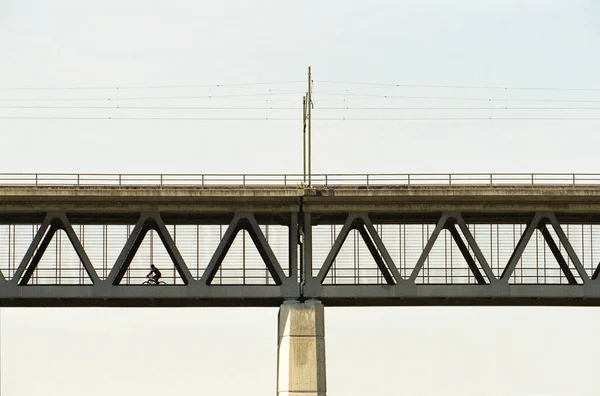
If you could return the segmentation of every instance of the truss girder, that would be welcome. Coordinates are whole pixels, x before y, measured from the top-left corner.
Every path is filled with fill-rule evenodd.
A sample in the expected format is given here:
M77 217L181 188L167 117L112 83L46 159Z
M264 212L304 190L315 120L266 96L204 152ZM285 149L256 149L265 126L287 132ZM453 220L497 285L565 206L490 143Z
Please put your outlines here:
M0 306L45 305L105 305L142 306L165 305L181 306L228 305L276 306L288 298L300 299L317 298L330 305L495 305L600 305L600 263L588 273L554 212L532 213L508 260L496 275L461 212L439 212L436 222L410 272L402 277L400 268L367 211L346 213L344 222L323 262L314 262L313 217L311 213L297 212L288 213L289 268L283 269L261 227L260 219L251 212L232 213L227 227L202 274L194 277L160 212L142 212L105 279L99 277L66 212L48 212L37 230L13 274L0 274ZM151 287L121 283L146 235L151 230L157 234L182 281L178 284ZM55 235L60 229L66 234L91 284L85 285L31 285L32 277ZM218 285L212 282L240 231L246 231L264 263L264 270L273 278L273 284ZM384 282L380 284L329 284L325 282L342 247L353 230L360 236ZM429 284L418 283L418 279L434 246L444 231L455 244L474 282L465 284L447 283ZM561 284L515 284L510 281L537 229L567 283Z

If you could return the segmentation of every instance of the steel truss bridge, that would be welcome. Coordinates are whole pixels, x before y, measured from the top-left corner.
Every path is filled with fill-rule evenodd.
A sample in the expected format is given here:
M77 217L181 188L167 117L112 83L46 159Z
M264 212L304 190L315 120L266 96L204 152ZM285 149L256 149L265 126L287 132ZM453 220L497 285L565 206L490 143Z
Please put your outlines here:
M314 175L311 187L301 184L301 175L122 175L0 174L0 306L280 306L284 300L318 299L327 305L600 305L600 175L582 174L340 175ZM151 262L161 269L165 285L143 286Z

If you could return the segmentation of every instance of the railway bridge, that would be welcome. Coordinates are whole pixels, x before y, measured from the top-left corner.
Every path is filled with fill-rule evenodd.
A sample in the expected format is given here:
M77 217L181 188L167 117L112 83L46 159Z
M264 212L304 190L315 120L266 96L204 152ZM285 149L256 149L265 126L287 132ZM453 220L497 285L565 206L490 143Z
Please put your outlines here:
M278 388L280 395L325 395L324 306L441 305L600 305L600 175L580 174L313 175L310 185L305 185L301 175L157 175L0 174L0 306L280 306ZM161 269L163 285L152 286L144 284L150 263Z

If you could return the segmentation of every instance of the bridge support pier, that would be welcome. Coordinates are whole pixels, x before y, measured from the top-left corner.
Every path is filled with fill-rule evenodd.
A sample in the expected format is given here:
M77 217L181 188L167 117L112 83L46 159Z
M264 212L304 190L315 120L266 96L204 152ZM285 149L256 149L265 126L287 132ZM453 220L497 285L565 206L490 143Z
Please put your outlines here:
M317 300L309 300L302 303L295 300L285 301L280 308L278 320L278 396L326 396L326 374L324 328L324 306Z

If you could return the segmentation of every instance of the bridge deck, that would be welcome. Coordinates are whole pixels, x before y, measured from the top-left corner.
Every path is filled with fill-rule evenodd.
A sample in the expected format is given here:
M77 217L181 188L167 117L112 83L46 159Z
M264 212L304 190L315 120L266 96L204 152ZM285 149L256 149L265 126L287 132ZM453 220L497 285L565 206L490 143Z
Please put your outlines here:
M71 213L126 213L152 211L164 213L214 214L239 212L274 213L298 211L301 203L305 212L323 213L348 212L391 213L429 213L451 211L479 213L525 213L537 211L554 211L566 214L591 214L600 213L600 186L565 185L500 186L344 186L307 188L270 186L230 187L151 187L87 186L71 187L49 186L0 186L0 214L44 212L52 211L65 211Z

